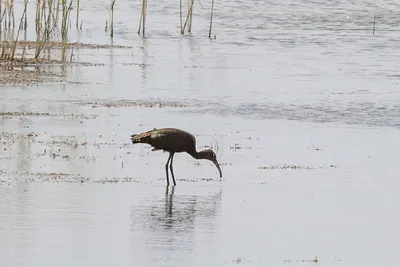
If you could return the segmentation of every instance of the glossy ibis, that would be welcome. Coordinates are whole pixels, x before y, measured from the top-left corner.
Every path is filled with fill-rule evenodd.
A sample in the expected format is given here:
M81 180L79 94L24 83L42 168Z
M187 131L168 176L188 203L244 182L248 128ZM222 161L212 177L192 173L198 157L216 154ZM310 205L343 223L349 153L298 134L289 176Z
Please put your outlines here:
M143 133L131 135L131 140L133 144L138 143L145 143L150 145L153 147L152 151L162 150L170 153L167 162L165 166L167 179L167 186L169 186L168 163L171 171L174 187L176 184L173 171L173 158L175 153L185 152L192 156L193 158L198 159L205 159L209 160L215 164L218 170L222 179L222 173L218 162L215 153L210 149L208 149L197 152L196 147L196 141L195 137L191 134L185 131L179 129L171 128L165 128L161 129L154 129Z

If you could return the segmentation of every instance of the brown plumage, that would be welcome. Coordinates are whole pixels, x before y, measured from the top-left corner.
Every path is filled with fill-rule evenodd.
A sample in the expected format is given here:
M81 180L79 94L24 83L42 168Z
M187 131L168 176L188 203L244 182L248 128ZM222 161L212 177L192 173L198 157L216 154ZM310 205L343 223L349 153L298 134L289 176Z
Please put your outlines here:
M198 159L205 159L209 160L215 164L220 174L221 179L222 177L222 173L218 162L215 153L210 149L208 149L197 152L196 147L196 141L195 137L191 134L185 131L179 129L171 128L164 128L162 129L154 129L143 133L131 135L131 140L133 144L138 143L145 143L150 145L153 147L152 151L162 150L166 151L170 153L169 157L165 166L167 179L167 186L169 186L168 163L170 163L170 168L174 185L175 186L176 184L173 171L173 158L175 153L185 152L192 156L193 158Z

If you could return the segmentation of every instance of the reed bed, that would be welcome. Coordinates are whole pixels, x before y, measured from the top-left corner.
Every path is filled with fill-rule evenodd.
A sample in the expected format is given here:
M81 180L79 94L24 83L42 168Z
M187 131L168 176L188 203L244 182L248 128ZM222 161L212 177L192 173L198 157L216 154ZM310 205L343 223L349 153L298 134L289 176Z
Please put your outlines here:
M24 0L23 5L23 11L17 23L15 19L14 0L0 0L0 38L1 46L0 61L8 61L13 62L16 58L17 44L21 43L19 39L21 31L24 31L24 42L27 42L26 38L28 27L28 7L31 1L35 4L35 26L36 39L34 47L35 51L33 56L35 60L39 60L44 47L49 43L56 41L54 32L61 32L63 47L61 61L65 62L65 58L68 36L68 30L70 27L70 14L74 0L50 0ZM21 58L18 60L23 60L26 53L27 44L22 47ZM79 0L77 0L77 17L79 20ZM61 28L58 28L60 18L61 20ZM60 15L60 6L61 8L61 18Z
M43 60L43 52L45 47L51 48L51 44L58 43L62 43L61 57L60 62L67 62L67 47L69 50L68 34L71 27L71 20L72 10L75 10L75 27L77 31L82 30L82 19L80 13L82 1L78 0L19 0L18 5L19 12L15 12L14 0L0 0L0 62L8 62L28 60L31 63L33 58L38 61ZM185 7L187 4L187 11L183 12L183 0L180 0L180 32L183 36L185 32L192 33L193 19L195 1L203 8L199 0L192 0L185 1ZM109 19L106 23L105 31L109 31L110 38L114 38L114 11L116 0L110 0L108 7ZM141 7L138 34L145 38L146 31L147 0L142 0ZM212 0L210 23L208 36L211 37L213 12L214 6L214 0ZM33 41L27 41L27 31L34 28L35 37ZM34 49L33 54L26 51L28 50ZM28 42L33 42L28 45L21 45ZM71 50L71 61L73 52ZM27 54L32 57L28 58Z
M195 0L188 0L188 10L186 16L185 22L183 24L183 9L182 0L180 0L180 31L181 35L185 34L186 27L187 31L190 35L192 33L193 17L193 12ZM212 34L213 19L214 7L214 0L211 0L210 25L209 23L208 37L211 38L209 39L214 38L215 40L215 36L213 37L211 36ZM198 3L203 10L204 8L199 0L197 0Z

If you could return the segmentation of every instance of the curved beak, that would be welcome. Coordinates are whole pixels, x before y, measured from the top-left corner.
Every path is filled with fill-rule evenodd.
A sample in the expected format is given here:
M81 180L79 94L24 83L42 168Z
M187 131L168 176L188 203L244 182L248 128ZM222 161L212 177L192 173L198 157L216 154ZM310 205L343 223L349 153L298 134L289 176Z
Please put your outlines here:
M222 172L219 164L217 160L213 161L212 161L216 166L220 174L220 178L222 178Z

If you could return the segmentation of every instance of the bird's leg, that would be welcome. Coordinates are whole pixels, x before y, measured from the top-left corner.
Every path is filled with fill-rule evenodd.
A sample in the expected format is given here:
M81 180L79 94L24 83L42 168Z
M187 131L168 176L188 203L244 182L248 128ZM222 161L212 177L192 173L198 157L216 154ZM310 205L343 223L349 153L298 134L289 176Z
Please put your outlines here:
M169 157L165 166L166 171L167 183L167 188L169 185L169 178L168 169L168 165L170 161L172 154L171 152L169 156Z
M176 184L173 171L173 165L172 167L173 163L173 160L174 154L173 152L171 157L170 164L170 168L171 172L174 185L175 187L176 185Z

